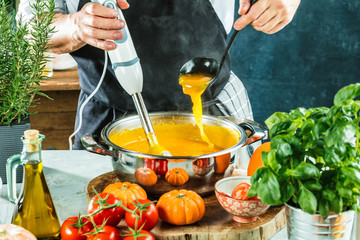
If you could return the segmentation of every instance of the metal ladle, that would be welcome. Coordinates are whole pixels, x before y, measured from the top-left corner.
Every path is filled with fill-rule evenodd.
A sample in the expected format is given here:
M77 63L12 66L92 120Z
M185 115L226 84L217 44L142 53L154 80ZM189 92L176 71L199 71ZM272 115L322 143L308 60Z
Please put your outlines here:
M234 40L236 36L239 31L235 29L225 50L225 52L219 64L218 61L212 58L204 57L197 57L192 59L188 61L181 67L179 72L179 76L187 74L206 74L212 76L212 78L209 83L208 86L212 85L217 78L217 76L220 72L222 66L224 62ZM257 2L259 0L251 0L250 2L251 6Z

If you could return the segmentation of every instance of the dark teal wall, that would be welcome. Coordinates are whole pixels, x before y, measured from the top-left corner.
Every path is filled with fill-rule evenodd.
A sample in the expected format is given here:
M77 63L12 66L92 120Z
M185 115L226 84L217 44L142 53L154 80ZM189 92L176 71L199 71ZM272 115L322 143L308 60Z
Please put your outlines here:
M275 111L287 111L299 107L306 107L331 106L334 94L342 87L351 83L360 82L360 1L356 0L347 1L341 0L319 0L313 1L303 0L292 22L280 32L270 35L259 32L248 26L238 34L231 51L233 71L240 77L248 91L249 97L252 103L255 120L261 123Z

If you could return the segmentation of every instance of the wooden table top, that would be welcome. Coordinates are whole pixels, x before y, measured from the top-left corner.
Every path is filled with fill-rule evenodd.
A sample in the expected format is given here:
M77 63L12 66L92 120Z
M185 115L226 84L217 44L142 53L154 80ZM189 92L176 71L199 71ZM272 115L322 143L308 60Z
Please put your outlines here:
M72 68L74 69L59 71L53 71L53 76L49 79L41 83L41 91L63 91L80 90L78 73L78 69L76 68Z

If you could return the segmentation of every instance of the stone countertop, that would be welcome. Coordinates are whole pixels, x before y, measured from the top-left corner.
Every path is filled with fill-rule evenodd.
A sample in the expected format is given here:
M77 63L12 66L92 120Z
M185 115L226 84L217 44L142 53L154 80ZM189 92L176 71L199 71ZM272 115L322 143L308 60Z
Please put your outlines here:
M42 157L44 169L44 174L52 196L59 219L61 223L68 217L73 216L77 216L79 213L86 214L87 201L85 189L89 181L102 174L113 170L111 162L111 158L80 150L66 151L68 150L42 150ZM7 199L7 186L4 184L0 191L0 224L6 223L10 223L13 211L14 204L11 204ZM21 188L21 184L17 184L18 192Z

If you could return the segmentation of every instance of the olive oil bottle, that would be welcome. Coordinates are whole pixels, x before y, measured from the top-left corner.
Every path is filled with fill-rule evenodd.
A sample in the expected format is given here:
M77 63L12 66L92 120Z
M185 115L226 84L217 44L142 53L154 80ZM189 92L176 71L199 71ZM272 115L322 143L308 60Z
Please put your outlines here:
M33 233L38 239L58 239L60 232L60 223L44 176L41 155L41 142L45 137L36 130L26 130L22 139L24 145L22 153L9 158L7 162L7 171L9 200L17 204L13 215L12 224L21 226ZM19 198L16 197L16 183L14 174L16 174L15 168L20 165L24 166L24 179L22 192Z

